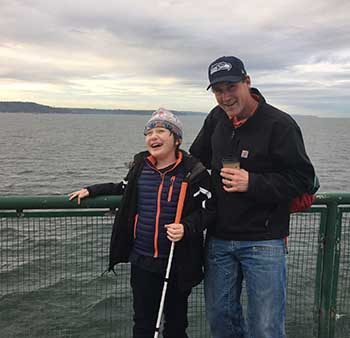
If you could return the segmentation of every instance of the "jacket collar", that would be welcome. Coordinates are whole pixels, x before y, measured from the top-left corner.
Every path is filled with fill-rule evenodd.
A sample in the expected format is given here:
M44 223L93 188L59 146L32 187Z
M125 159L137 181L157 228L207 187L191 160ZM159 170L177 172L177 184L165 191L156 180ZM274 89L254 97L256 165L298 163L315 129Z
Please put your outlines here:
M185 151L180 149L179 151L181 154L182 158L181 162L182 162L184 166L187 179L191 180L195 178L198 174L206 170L206 169L203 164L191 155L189 154ZM134 158L133 165L139 165L143 163L150 155L151 154L147 151L143 151L135 155Z

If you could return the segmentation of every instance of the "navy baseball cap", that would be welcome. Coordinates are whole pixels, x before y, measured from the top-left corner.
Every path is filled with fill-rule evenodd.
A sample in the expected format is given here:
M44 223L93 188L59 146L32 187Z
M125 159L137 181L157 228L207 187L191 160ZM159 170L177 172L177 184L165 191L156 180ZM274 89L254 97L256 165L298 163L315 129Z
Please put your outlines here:
M247 74L243 62L239 59L233 56L223 56L213 61L209 66L208 71L208 75L210 84L207 88L207 90L213 85L222 82L232 82L234 83L239 82L245 78Z

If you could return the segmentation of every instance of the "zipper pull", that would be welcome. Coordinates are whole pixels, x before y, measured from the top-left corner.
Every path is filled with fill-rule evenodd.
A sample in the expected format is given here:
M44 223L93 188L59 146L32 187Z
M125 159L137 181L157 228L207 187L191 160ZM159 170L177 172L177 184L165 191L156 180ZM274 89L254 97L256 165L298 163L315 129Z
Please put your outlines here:
M168 196L167 201L170 202L172 197L173 189L174 182L175 180L175 176L172 176L170 180L169 188L168 192Z

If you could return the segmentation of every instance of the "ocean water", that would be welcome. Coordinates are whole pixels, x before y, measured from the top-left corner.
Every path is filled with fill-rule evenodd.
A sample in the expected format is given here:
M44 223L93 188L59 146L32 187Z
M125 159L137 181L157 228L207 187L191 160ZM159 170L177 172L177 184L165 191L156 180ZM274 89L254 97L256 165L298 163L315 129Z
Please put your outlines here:
M144 149L143 127L148 117L133 115L88 115L30 114L20 113L16 114L0 113L0 195L63 194L88 184L119 181L127 172L126 165L132 158L133 154ZM296 119L302 130L307 151L314 164L321 183L320 192L331 192L350 191L349 171L350 159L348 152L350 148L350 119L334 118L298 117ZM184 127L184 138L183 149L187 150L202 124L205 116L182 116Z
M39 219L0 220L0 316L0 338L83 337L129 337L132 315L130 290L128 286L128 266L117 267L117 277L109 275L100 276L108 263L108 245L113 215L105 217ZM120 181L127 172L127 164L135 153L144 149L143 127L148 117L133 115L100 115L12 114L0 113L0 195L37 195L66 194L89 184ZM296 215L293 222L294 235L290 245L289 266L289 279L290 285L288 305L291 310L288 327L288 338L312 336L314 284L316 269L318 226L319 220L318 215ZM348 178L350 139L347 132L350 128L350 119L329 119L309 117L296 117L302 130L307 151L315 167L321 183L320 192L350 192L350 183ZM184 126L184 139L183 148L187 150L204 121L204 116L181 116ZM190 323L198 321L199 309L203 309L203 303L198 302L203 291L199 288L194 291L195 306L189 313ZM339 322L343 321L344 332L350 333L349 317L340 317ZM190 327L191 338L208 337L208 333L200 336L196 327ZM344 286L341 291L348 295L349 286Z

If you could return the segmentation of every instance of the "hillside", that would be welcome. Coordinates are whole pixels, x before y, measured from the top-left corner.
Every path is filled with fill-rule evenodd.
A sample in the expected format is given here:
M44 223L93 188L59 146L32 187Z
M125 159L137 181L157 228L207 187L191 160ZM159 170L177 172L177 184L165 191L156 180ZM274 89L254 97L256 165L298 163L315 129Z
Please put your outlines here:
M13 113L44 113L67 114L126 114L145 115L149 115L153 112L150 110L140 110L118 109L106 109L84 108L71 108L53 107L32 102L1 101L0 102L0 112ZM199 112L181 111L175 111L179 115L196 115L203 114Z

